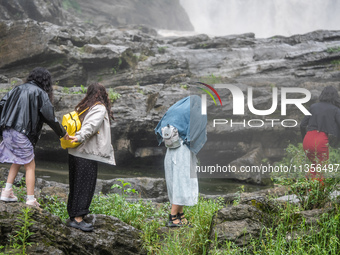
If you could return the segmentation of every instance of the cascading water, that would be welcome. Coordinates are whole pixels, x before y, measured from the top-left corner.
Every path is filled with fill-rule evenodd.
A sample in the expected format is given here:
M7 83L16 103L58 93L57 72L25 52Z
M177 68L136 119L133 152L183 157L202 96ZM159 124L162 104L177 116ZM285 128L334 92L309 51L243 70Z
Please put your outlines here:
M301 34L321 29L332 30L340 30L340 0L180 0L181 4L187 12L196 32L211 35L226 35L253 32L257 38L271 37L277 35L289 36L295 34Z

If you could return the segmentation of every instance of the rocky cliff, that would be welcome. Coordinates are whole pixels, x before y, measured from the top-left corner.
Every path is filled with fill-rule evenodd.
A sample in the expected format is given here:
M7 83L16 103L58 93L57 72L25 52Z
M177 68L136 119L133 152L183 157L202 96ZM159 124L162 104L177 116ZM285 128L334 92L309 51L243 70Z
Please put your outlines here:
M178 0L169 0L163 1L151 0L130 0L126 1L118 0L98 0L95 2L88 0L58 0L54 1L36 0L31 1L15 0L12 1L0 0L0 19L9 20L20 20L29 18L40 22L45 21L55 24L69 26L82 24L84 26L88 26L93 28L105 24L110 24L114 26L124 26L134 24L138 25L143 24L159 29L180 30L192 31L193 27L186 12L180 4Z
M59 117L74 107L83 96L79 87L98 81L105 85L111 93L115 92L121 95L114 103L113 108L116 119L112 125L112 141L115 149L118 164L125 165L136 159L162 159L164 152L164 146L158 146L154 133L154 128L169 106L181 98L191 94L200 94L197 81L210 84L233 85L241 89L247 101L247 88L253 87L253 104L256 109L269 109L272 104L272 88L278 88L278 106L276 111L268 116L254 116L245 105L245 114L241 116L232 115L233 106L232 95L228 89L217 89L222 99L223 106L215 106L208 96L208 141L199 155L201 164L226 165L232 162L234 166L260 164L263 159L267 159L271 162L281 158L287 143L301 141L298 125L294 127L284 127L281 122L285 119L295 119L297 124L303 116L302 112L292 105L288 108L286 117L282 115L280 108L281 88L286 87L305 88L311 92L312 98L305 106L315 102L322 89L329 84L340 90L340 31L317 31L303 35L297 35L289 37L278 36L265 39L256 39L252 33L217 37L202 35L178 37L161 37L154 28L140 25L130 25L120 28L109 24L88 26L74 19L77 25L67 26L49 22L41 22L32 19L0 20L0 80L1 96L13 86L20 83L34 66L44 66L50 70L55 82L55 108ZM65 158L66 153L59 148L58 139L47 129L37 147L37 157L47 157L52 160ZM213 119L222 119L247 124L213 126ZM243 180L251 180L261 184L261 176L238 176ZM247 121L256 119L253 125L265 124L260 127L252 127ZM275 125L265 119L276 119ZM56 1L53 6L57 7L63 3ZM2 1L2 9L6 6Z

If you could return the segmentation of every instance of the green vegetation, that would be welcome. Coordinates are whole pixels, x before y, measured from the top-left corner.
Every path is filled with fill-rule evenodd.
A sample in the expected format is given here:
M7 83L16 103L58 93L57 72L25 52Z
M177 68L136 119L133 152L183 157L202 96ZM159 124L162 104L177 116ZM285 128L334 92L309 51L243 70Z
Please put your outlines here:
M18 230L15 230L16 235L10 237L9 245L5 247L4 246L0 246L0 250L4 250L6 252L4 253L0 253L1 255L4 254L18 254L27 255L26 251L27 247L32 245L32 243L28 242L28 238L35 233L31 232L30 233L29 227L33 225L35 223L34 222L31 217L32 215L31 209L29 207L25 207L21 209L22 215L21 213L18 217L17 216L15 228Z
M188 90L189 88L190 87L186 84L181 84L180 87L185 90Z
M111 88L109 88L108 93L109 98L111 102L112 103L113 103L121 97L121 94L120 94L113 89Z
M149 57L143 54L142 54L138 57L138 61L146 61L148 58Z
M170 231L164 227L167 220L171 204L167 203L156 206L152 203L141 199L134 203L127 201L127 195L139 196L138 192L132 188L130 183L120 180L120 184L116 184L111 187L120 190L122 194L112 193L106 195L100 194L94 196L90 209L93 214L102 214L114 216L142 231L141 236L144 247L148 254L205 254L209 253L214 255L223 254L302 254L329 254L334 255L340 253L340 207L337 201L330 198L329 194L337 188L338 180L335 176L324 178L309 178L306 172L302 171L291 172L290 174L282 172L273 174L272 179L275 183L289 187L291 193L296 194L303 203L297 204L287 203L277 206L277 210L265 213L271 223L262 229L260 236L250 237L250 246L240 248L230 241L218 245L217 237L213 240L209 240L211 222L216 211L226 206L223 199L213 200L206 200L200 197L197 205L190 207L185 207L185 215L191 223L192 227L175 228ZM28 238L32 234L28 229L32 222L29 211L25 211L18 219L20 227L11 241L12 249L14 244L25 252L28 242ZM286 156L276 165L295 166L307 166L311 164L304 154L301 143L297 145L289 145L286 150ZM55 197L46 197L39 201L44 209L59 217L65 222L68 217L65 203ZM330 148L330 156L327 166L339 164L340 152L336 149ZM315 208L323 208L313 221L307 219L303 216L302 211ZM244 186L240 186L235 200L231 206L237 206L241 200L241 195L244 191ZM0 252L9 247L0 246ZM18 188L14 191L18 194ZM19 198L23 195L19 193Z
M210 85L213 84L222 83L222 77L220 76L216 76L213 74L209 75L211 76L207 76L201 77L200 82L206 83Z
M66 9L64 10L68 10L72 9L76 11L76 12L80 14L81 13L81 9L80 6L77 1L73 0L63 0L62 3L62 8Z
M84 94L88 93L87 92L87 88L84 87L86 86L81 85L81 92Z
M207 43L203 43L205 44L199 44L199 48L207 48L208 47Z
M118 179L119 182L120 180L121 185L117 184L115 184L110 188L112 189L117 188L121 190L122 192L122 196L124 197L128 194L132 193L135 194L139 194L137 193L139 192L134 189L128 187L131 187L131 184L121 179Z
M327 49L327 52L330 53L335 53L340 52L340 46L338 47L331 47Z
M70 91L68 87L63 87L63 93L68 94L70 93Z
M137 87L138 85L137 93L139 93L143 95L145 94L145 93L142 87L141 88L138 82Z
M79 47L76 49L80 52L78 53L83 53L81 54L85 53L85 46L81 46L83 47Z
M63 93L68 94L85 94L87 93L87 89L84 85L80 85L80 90L78 91L70 91L70 88L68 87L63 87ZM74 85L73 88L76 88L76 85Z
M123 195L114 193L105 195L101 194L94 196L90 209L93 214L102 214L114 216L138 229L143 230L142 237L144 243L144 247L148 252L148 254L205 254L210 243L208 239L212 217L217 210L223 207L222 201L216 201L199 199L199 203L195 206L186 208L186 216L193 226L192 228L182 228L170 233L162 235L158 234L158 229L165 226L169 211L170 203L164 203L164 205L156 208L151 202L140 200L134 204L126 201L127 193L139 195L130 188L130 184L121 180L121 185L114 185L113 188L121 187ZM45 210L47 210L53 214L59 216L65 222L68 217L66 207L66 203L60 201L55 197L49 197L47 202L39 201ZM183 253L179 252L183 250Z
M323 213L317 221L313 224L309 224L299 213L300 207L288 203L286 207L281 209L276 217L272 227L264 229L260 237L252 240L251 246L253 247L252 254L289 254L300 255L311 254L315 255L324 254L339 254L340 250L339 234L340 220L339 222L340 213L338 205L334 205L335 207L333 211ZM229 253L231 254L248 254L243 251L238 253Z
M160 54L164 54L165 53L167 48L169 47L165 46L162 46L164 47L158 47L158 53Z
M115 74L118 72L122 63L122 59L120 58L118 58L118 63L112 68L112 72Z
M93 200L90 210L95 214L104 214L114 216L142 231L141 237L143 241L143 245L148 254L207 254L209 247L212 247L208 254L264 254L338 254L340 250L339 232L340 226L340 208L335 204L332 210L326 210L315 224L310 224L298 213L302 210L301 206L288 203L285 207L280 207L278 212L270 214L272 224L269 228L264 227L260 236L250 240L250 246L241 248L229 241L222 244L217 244L217 240L209 240L210 227L214 213L225 206L223 200L205 200L200 197L197 205L185 208L186 216L192 224L192 228L180 228L169 231L162 231L167 219L170 207L170 203L165 203L160 207L154 207L152 203L141 200L135 203L126 202L126 194L135 192L127 192L131 189L129 183L122 181L120 185L114 185L113 188L121 187L123 195L116 194L96 195ZM67 219L66 204L53 199L50 203L42 205L47 209L60 217L65 221ZM240 186L239 195L244 191L244 187ZM238 201L233 204L238 205Z
M244 185L242 185L238 188L240 189L236 192L237 194L237 198L233 201L233 205L235 206L238 205L241 199L241 194L244 193Z
M337 189L337 185L339 184L339 177L336 171L340 171L339 161L340 153L338 149L330 147L328 161L322 164L318 164L315 168L317 174L313 179L309 172L311 165L311 163L305 155L301 142L297 146L290 144L286 149L286 155L277 165L291 166L291 171L286 173L282 172L272 173L273 181L278 184L289 186L293 194L295 194L300 199L302 208L306 210L317 208L323 208L326 204L331 202L330 194Z
M143 89L139 89L138 88L137 93L139 93L143 95L145 94L144 90Z
M12 89L10 88L0 88L0 93L6 93L10 91Z
M26 202L26 184L25 177L23 177L20 181L20 182L15 185L17 186L13 186L14 193L15 193L18 198L18 201L24 203Z
M340 65L340 60L334 60L330 62L332 63L331 64L337 67L339 67Z

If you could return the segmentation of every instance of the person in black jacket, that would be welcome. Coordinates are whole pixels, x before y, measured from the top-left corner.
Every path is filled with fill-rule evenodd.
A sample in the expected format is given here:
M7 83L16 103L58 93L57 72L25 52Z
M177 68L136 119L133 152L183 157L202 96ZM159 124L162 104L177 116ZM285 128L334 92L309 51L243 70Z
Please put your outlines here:
M328 146L337 144L339 139L340 131L340 99L337 90L331 86L326 86L323 90L319 98L319 102L311 105L310 109L311 115L305 116L300 125L300 128L303 139L303 148L310 161L316 165L321 164L329 159L329 151ZM315 177L316 171L311 171L312 177Z
M26 172L27 199L26 204L39 207L39 204L34 197L35 177L35 171L34 148L40 137L43 123L47 123L60 138L68 139L68 135L65 130L55 117L54 108L51 102L53 97L52 81L49 71L41 67L36 67L29 75L25 83L14 88L3 97L0 102L0 132L2 132L3 140L0 145L0 162L12 163L7 180L6 187L2 189L0 200L10 202L17 201L17 197L13 194L12 185L21 165L24 165Z

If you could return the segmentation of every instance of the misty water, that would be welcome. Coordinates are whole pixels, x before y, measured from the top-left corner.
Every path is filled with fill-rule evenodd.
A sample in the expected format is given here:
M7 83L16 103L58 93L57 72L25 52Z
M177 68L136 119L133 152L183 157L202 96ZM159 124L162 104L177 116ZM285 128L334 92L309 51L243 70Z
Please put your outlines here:
M96 178L106 180L117 178L149 177L154 178L164 178L164 169L160 169L160 167L156 165L151 165L147 167L143 166L138 167L138 164L127 167L112 166L105 164L99 163L98 170L98 177ZM240 190L240 186L244 185L245 192L251 192L269 188L269 186L262 186L243 183L228 179L216 178L199 178L199 189L200 193L212 195L230 193L234 193ZM68 175L68 166L67 162L55 162L36 160L36 177L49 181L55 181L60 183L69 184ZM0 164L0 166L10 169L10 164ZM24 173L25 171L23 167L21 167L20 172Z
M301 34L321 29L332 30L340 30L340 0L180 0L181 4L187 12L196 32L217 36L253 32L257 38L265 38L277 35L290 36L296 34Z

